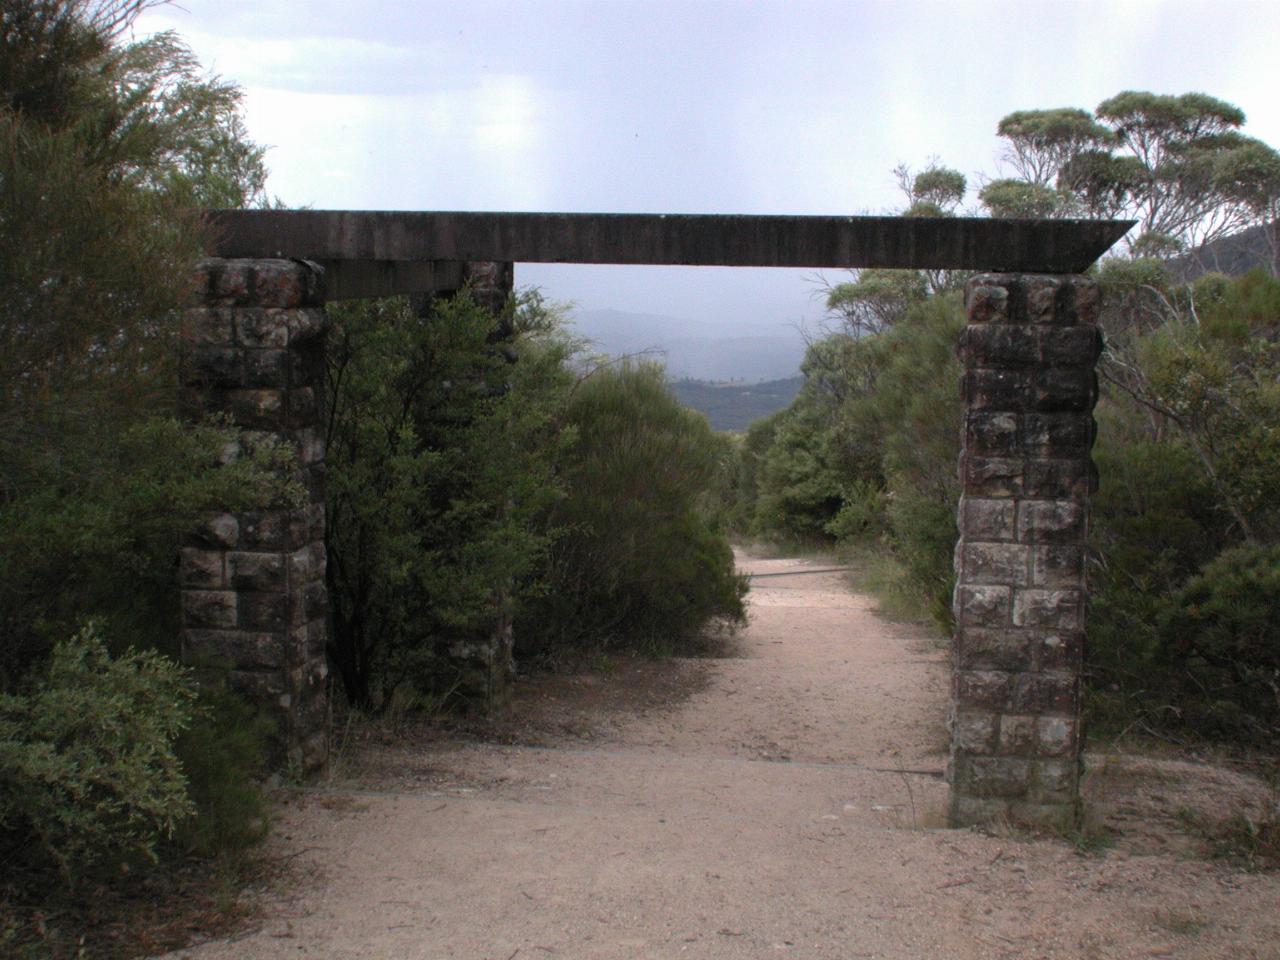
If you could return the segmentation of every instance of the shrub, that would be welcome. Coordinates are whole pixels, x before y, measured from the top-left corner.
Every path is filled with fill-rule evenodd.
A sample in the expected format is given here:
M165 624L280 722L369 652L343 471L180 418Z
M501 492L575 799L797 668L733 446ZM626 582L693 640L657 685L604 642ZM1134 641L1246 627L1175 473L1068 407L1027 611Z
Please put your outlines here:
M745 581L736 574L727 538L711 517L721 487L728 482L725 448L700 414L684 409L669 391L661 367L625 365L598 368L577 386L563 414L577 441L563 456L560 468L567 494L546 513L547 530L555 535L543 590L533 597L516 621L517 650L526 656L552 656L563 649L620 646L652 652L670 652L692 638L713 618L741 619Z
M0 630L7 639L0 651L0 691L15 689L27 672L42 663L57 638L73 633L86 618L101 620L116 649L158 647L176 657L179 595L175 559L187 533L198 520L215 511L258 508L288 499L296 493L287 479L293 453L278 441L260 437L251 444L235 430L216 424L194 427L164 416L142 417L120 428L95 431L89 422L65 423L29 455L0 448ZM222 462L230 444L242 451L232 462Z
M141 854L154 860L157 842L193 811L173 741L192 719L193 685L176 665L155 652L133 653L112 660L95 627L91 626L55 646L45 671L23 694L0 694L0 821L7 842L21 846L33 838L36 848L25 850L56 864L66 881L74 883L102 866Z
M1159 636L1164 652L1181 666L1191 720L1212 728L1204 731L1275 743L1280 731L1280 608L1280 546L1249 544L1229 549L1211 561L1179 591L1159 621Z
M266 800L258 777L264 772L267 741L274 724L231 693L202 686L193 710L193 720L180 734L173 745L187 783L187 791L195 813L179 822L172 838L172 848L181 853L207 858L240 852L265 838L269 825Z
M404 300L366 302L332 308L333 328L326 357L329 422L327 456L328 577L334 628L330 653L350 701L364 709L381 709L402 683L438 701L463 691L451 646L485 639L526 590L534 589L548 534L534 522L560 489L551 464L560 444L560 427L552 419L567 381L562 349L541 336L542 318L521 312L514 318L514 339L502 347L519 359L513 363L489 341L497 320L466 296L436 303L430 317L419 317Z

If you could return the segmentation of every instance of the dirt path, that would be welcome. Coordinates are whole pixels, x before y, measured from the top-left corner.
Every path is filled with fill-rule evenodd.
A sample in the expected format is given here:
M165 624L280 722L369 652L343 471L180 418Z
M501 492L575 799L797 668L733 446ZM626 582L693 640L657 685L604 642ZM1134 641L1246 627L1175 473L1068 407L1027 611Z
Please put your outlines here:
M919 631L880 620L838 573L807 572L824 564L740 556L739 563L754 575L750 626L728 645L729 656L667 665L602 660L595 674L522 683L514 721L469 735L422 732L362 746L329 786L293 794L278 823L278 841L313 877L289 898L271 905L263 926L236 940L180 951L193 960L221 958L468 958L885 958L1280 958L1280 878L1182 855L1159 819L1187 798L1237 798L1255 787L1231 772L1112 758L1100 763L1119 796L1100 800L1116 824L1143 823L1103 852L1082 856L1065 841L941 829L947 676L944 654Z

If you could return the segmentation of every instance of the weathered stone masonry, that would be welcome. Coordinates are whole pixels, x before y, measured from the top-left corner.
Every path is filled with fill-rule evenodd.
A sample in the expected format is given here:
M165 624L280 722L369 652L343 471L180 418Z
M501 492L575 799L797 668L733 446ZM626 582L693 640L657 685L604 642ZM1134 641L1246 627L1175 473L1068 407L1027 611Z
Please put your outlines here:
M327 669L326 665L327 597L325 581L324 446L320 415L325 327L323 271L300 260L210 260L200 263L190 304L182 319L182 406L189 417L224 414L239 426L287 440L297 453L296 479L306 494L302 506L215 516L206 522L182 551L181 564L183 658L206 673L221 678L277 720L276 760L304 769L318 768L326 759Z
M1095 432L1092 410L1098 393L1094 367L1102 344L1096 321L1100 294L1094 281L1078 276L986 274L973 277L965 290L968 321L959 348L964 367L962 390L966 402L960 469L959 541L956 550L955 635L951 729L951 819L958 824L989 822L1003 816L1022 821L1061 824L1077 811L1081 765L1081 673L1087 600L1084 563L1089 493L1097 486L1090 454Z

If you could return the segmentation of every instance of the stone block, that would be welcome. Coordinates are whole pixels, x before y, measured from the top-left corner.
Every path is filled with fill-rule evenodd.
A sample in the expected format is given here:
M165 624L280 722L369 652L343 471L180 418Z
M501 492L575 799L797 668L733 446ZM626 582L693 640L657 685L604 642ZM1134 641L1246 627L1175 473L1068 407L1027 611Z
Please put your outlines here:
M197 264L196 281L192 294L193 305L236 307L277 307L290 308L322 305L324 297L323 271L316 266L299 261L278 259L235 259L209 258Z
M963 670L977 670L1020 671L1031 669L1033 665L1032 639L1027 632L1019 629L984 628L961 625L956 630L955 646L956 668Z
M238 593L227 590L197 590L187 589L182 592L182 616L184 628L223 628L232 629L237 626Z
M242 346L250 348L272 348L281 349L287 347L289 343L288 316L292 311L275 308L254 308L246 307L235 311L236 331L237 342Z
M306 533L305 542L318 542L323 543L326 537L326 518L325 505L321 500L304 508L299 513L299 518L303 522Z
M1079 681L1075 677L1064 674L1044 673L1023 673L1015 676L1011 684L1009 702L1011 711L1028 715L1060 715L1075 716L1079 709Z
M1007 412L975 412L965 415L965 426L964 449L969 454L982 457L1019 457L1021 450L1019 439L1019 415Z
M985 670L956 670L953 674L953 701L957 715L973 712L1000 713L1007 709L1015 675L1003 671Z
M184 635L184 656L196 664L215 662L225 664L227 668L238 670L262 670L282 668L287 659L279 634L232 630L187 630Z
M1024 456L1045 459L1081 459L1087 457L1093 445L1096 434L1096 425L1090 413L1033 413L1024 414L1022 421L1021 452Z
M1039 412L1087 412L1093 410L1097 397L1097 380L1093 367L1071 368L1042 368L1036 371L1033 384L1023 404L1027 409Z
M318 421L320 413L319 405L315 390L309 387L293 387L288 394L288 414L287 425L291 428L305 427Z
M990 712L982 712L962 711L952 718L950 724L952 748L981 756L991 752L995 744L999 718L997 714Z
M973 798L1025 798L1032 781L1032 761L1018 757L977 757L960 755L953 762L953 789Z
M979 457L965 453L961 455L959 472L963 494L977 498L992 498L1013 497L1021 495L1024 489L1024 473L1028 464L1020 459Z
M239 594L240 624L244 630L266 632L283 632L289 627L289 597L286 593L272 592L244 592Z
M1080 767L1077 759L1073 757L1062 759L1048 759L1036 761L1034 765L1034 783L1037 796L1048 800L1048 796L1069 798L1074 796L1078 783Z
M242 591L279 591L285 589L286 583L284 557L278 552L237 552L226 554L231 584L234 589Z
M1015 626L1053 630L1074 631L1083 629L1084 613L1084 595L1080 589L1051 589L1029 588L1015 590L1012 609L1012 621Z
M223 590L227 585L224 567L225 553L221 550L213 550L196 547L182 548L180 556L179 571L179 583L181 587L208 590Z
M294 437L298 447L298 459L301 464L308 465L322 463L325 457L325 437L323 431L318 427L313 426L302 428L294 431Z
M318 619L307 624L307 654L327 672L326 650L329 638L328 623L327 619Z
M1026 586L1030 581L1030 549L1027 545L1016 543L996 543L964 541L960 544L960 564L957 571L965 584L1003 584L1015 586Z
M1039 633L1039 639L1033 648L1038 668L1043 671L1057 671L1077 676L1082 668L1085 642L1085 635L1083 630L1075 631L1051 631Z
M1053 588L1082 588L1084 581L1084 550L1082 546L1066 544L1046 544L1033 546L1031 557L1031 584L1036 587Z
M1083 325L1097 325L1101 304L1101 293L1097 282L1087 277L1073 276L1067 281L1072 291L1071 315L1074 322Z
M292 583L302 583L312 580L324 580L327 557L324 544L320 542L312 542L290 553L289 562L290 579Z
M952 825L958 827L996 823L1009 818L1009 804L1005 800L987 797L981 798L968 796L953 790L949 807L949 819Z
M277 669L259 670L238 669L231 672L228 677L228 683L231 688L242 695L252 703L263 706L278 705L280 697L287 694L287 681L282 670ZM283 723L279 728L282 735L285 729Z
M287 382L287 354L285 350L271 349L244 350L244 360L243 365L245 386L254 387L284 387Z
M317 265L295 260L263 260L254 262L254 296L260 306L294 308L322 305L324 298L324 272Z
M318 308L300 308L289 311L285 319L289 332L290 344L295 347L308 341L321 337L327 330L329 326L329 319L325 310Z
M193 532L193 540L199 544L215 547L230 548L236 546L239 539L239 522L235 516L228 513L216 515L198 525Z
M1010 324L979 324L971 323L962 331L959 347L959 356L966 366L977 368L1018 368L1036 366L1040 361L1041 346L1036 331L1029 327Z
M1096 488L1096 478L1092 462L1088 460L1029 460L1025 462L1021 492L1023 496L1036 499L1083 499Z
M954 612L957 623L965 627L1004 627L1010 624L1013 591L1012 587L1001 585L971 585L962 583L957 585L954 596Z
M1006 812L1006 818L1010 823L1054 831L1064 831L1069 829L1075 821L1076 807L1074 800L1065 800L1061 802L1036 802L1014 801L1009 803Z
M1026 275L1021 278L1025 298L1027 321L1034 324L1071 323L1069 311L1059 309L1065 289L1063 278L1049 275Z
M183 352L180 364L180 377L184 384L194 386L234 388L245 385L245 366L242 351L229 347L190 347Z
M1017 502L1017 540L1022 543L1067 544L1077 544L1083 541L1085 534L1086 508L1079 499L1024 499Z
M1037 754L1037 718L1033 716L1011 715L1000 716L999 729L998 752L1003 755L1026 756L1033 756Z
M262 552L269 551L286 550L286 530L288 522L288 513L274 510L245 512L240 519L240 544L243 549Z
M959 529L963 539L991 542L1012 541L1016 535L1016 513L1017 501L1006 498L992 499L969 497L962 497L958 511Z
M1074 717L1036 717L1036 733L1039 755L1052 757L1075 756L1079 746L1080 722Z
M1052 327L1038 327L1035 332L1038 345L1037 362L1046 366L1085 369L1092 369L1102 349L1101 335L1095 326L1070 326Z
M966 370L962 378L962 397L970 411L995 410L1016 412L1034 408L1031 404L1039 398L1039 392L1033 393L1032 373L1028 371L991 368L977 368ZM1037 407L1033 409L1076 409L1060 407Z
M966 307L968 322L972 324L1003 323L1009 322L1009 291L1002 283L1002 278L997 275L986 274L971 278L966 287Z
M326 583L321 579L308 583L301 591L304 601L305 621L312 621L324 618L328 613L328 595Z
M238 425L252 429L277 429L283 425L285 398L283 389L259 388L257 389L238 389L227 392L227 406L233 419Z
M180 337L184 345L192 349L215 347L231 348L234 344L232 311L225 309L201 307L193 307L184 310L180 319Z

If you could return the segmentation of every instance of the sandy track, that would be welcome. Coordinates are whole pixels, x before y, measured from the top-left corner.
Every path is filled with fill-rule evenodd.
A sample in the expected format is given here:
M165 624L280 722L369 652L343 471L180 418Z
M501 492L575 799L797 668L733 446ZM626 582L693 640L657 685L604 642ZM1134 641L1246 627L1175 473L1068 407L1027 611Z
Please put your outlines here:
M1151 850L1151 834L1086 858L1063 841L940 829L947 672L944 655L922 632L880 620L838 573L805 573L825 564L742 556L738 562L754 579L750 626L731 643L732 657L665 666L624 664L613 673L522 684L515 723L478 736L416 736L364 748L345 774L324 787L290 794L279 818L277 843L310 871L311 880L271 906L262 927L236 939L179 952L195 958L475 958L859 958L1280 958L1280 878ZM1143 791L1175 790L1163 768L1153 775L1126 766L1124 815L1141 821Z

